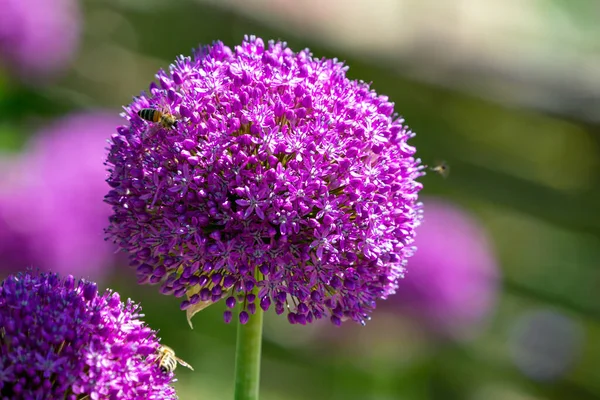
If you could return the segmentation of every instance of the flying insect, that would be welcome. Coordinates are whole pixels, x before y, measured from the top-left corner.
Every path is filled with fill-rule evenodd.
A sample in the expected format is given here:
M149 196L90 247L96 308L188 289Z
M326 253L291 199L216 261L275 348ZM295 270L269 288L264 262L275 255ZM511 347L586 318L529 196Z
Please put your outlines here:
M183 360L176 356L173 349L165 345L161 345L157 351L158 355L158 363L161 370L165 372L173 372L179 364L193 371L194 370L192 366Z
M444 162L441 162L430 168L430 169L445 178L447 177L450 171L448 164Z

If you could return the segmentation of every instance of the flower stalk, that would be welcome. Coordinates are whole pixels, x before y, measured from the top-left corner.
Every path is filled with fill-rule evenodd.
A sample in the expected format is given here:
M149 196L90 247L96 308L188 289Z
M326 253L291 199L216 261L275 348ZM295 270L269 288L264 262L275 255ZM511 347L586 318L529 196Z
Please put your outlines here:
M246 323L238 322L235 369L235 387L234 400L257 400L259 391L261 353L262 335L263 317L264 311L258 307L256 312Z

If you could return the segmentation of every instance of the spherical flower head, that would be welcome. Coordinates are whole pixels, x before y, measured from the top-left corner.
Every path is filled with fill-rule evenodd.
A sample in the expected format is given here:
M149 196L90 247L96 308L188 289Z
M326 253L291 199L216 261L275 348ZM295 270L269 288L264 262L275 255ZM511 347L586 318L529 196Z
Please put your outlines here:
M0 285L0 398L91 399L176 399L175 391L170 385L174 374L162 372L155 357L160 343L155 333L141 321L140 306L130 301L121 302L119 295L109 290L100 295L95 283L81 280L77 282L71 275L61 280L57 274L28 272L9 276Z
M0 0L0 56L0 64L4 64L14 73L24 79L31 78L37 79L50 76L62 70L71 61L78 46L81 27L80 14L77 0Z
M114 207L107 234L122 248L130 252L141 283L161 283L160 292L184 297L181 308L187 310L188 318L207 305L224 298L229 309L241 302L240 322L245 324L258 307L286 314L290 322L303 324L328 316L335 325L348 318L364 324L377 300L394 292L410 255L419 217L417 198L421 185L415 180L423 171L406 141L414 135L394 113L393 104L363 83L346 78L347 67L336 60L314 58L307 50L295 53L280 42L263 43L260 38L248 37L232 50L220 42L200 49L191 57L179 57L168 72L160 71L148 94L144 93L124 110L129 123L114 134L108 160L111 190L105 200ZM146 107L173 115L177 120L175 127L141 119L137 113ZM232 319L232 311L225 311L225 321Z
M5 226L12 237L21 239L29 246L27 264L16 264L4 263L3 269L21 270L32 265L59 273L69 273L95 280L105 279L115 261L115 245L104 240L104 230L111 207L102 201L108 187L105 181L106 173L103 163L107 152L107 142L120 120L111 114L98 112L68 115L39 131L28 144L22 156L8 170L18 169L18 177L13 178L4 188L0 188L0 226Z
M410 262L410 268L400 285L397 295L392 297L390 306L400 307L418 318L435 333L458 340L466 340L472 338L479 330L494 307L498 291L499 272L496 259L487 235L481 224L471 215L454 204L447 201L430 198L423 201L425 217L415 244L419 250Z

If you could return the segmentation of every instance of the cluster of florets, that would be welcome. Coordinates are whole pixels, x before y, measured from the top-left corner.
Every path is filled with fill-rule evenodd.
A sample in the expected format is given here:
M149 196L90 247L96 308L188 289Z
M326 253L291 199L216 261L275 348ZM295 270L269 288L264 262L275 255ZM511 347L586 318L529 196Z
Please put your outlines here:
M108 291L100 295L95 283L81 280L77 283L71 275L61 280L56 274L44 273L40 274L20 273L4 280L0 286L0 398L51 399L176 399L175 392L170 385L174 374L161 371L157 363L155 354L160 346L155 333L140 320L140 307L130 301L122 303L118 294Z
M335 325L348 318L363 324L379 299L394 293L412 245L420 216L417 195L422 185L414 180L423 174L419 161L413 157L415 149L406 143L413 135L394 112L393 102L371 90L368 84L347 79L347 67L336 60L313 58L309 50L294 53L283 43L248 37L233 50L218 42L197 51L192 58L180 56L168 72L160 71L154 84L124 110L128 124L114 133L108 158L110 191L105 200L114 207L107 235L131 255L141 283L161 284L161 293L184 297L181 306L192 313L211 303L226 297L225 321L232 319L231 308L241 302L240 322L244 323L259 305L264 311L273 306L278 314L286 312L290 322L303 324L328 316ZM173 115L179 122L172 128L141 119L137 112L145 107Z

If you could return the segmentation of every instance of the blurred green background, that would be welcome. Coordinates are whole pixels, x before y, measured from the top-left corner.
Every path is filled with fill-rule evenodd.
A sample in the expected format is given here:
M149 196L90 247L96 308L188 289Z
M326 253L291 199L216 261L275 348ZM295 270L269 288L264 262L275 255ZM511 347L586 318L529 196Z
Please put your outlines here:
M480 400L600 399L600 116L600 6L596 1L532 0L523 1L433 0L342 1L230 0L226 1L82 0L83 24L82 42L72 63L57 80L42 85L17 83L6 69L0 79L0 148L5 153L18 152L30 136L51 121L72 112L99 108L116 113L154 79L155 72L198 45L220 40L233 47L247 34L286 41L294 51L309 47L317 57L338 57L350 66L349 77L373 83L374 90L389 96L416 135L412 142L426 165L444 159L452 170L447 180L431 173L423 178L423 195L448 199L476 215L491 237L502 275L501 295L486 327L470 341L454 341L421 334L421 326L402 315L375 312L367 327L345 325L337 329L288 325L286 320L268 313L265 329L261 399ZM148 322L196 371L177 369L177 388L181 399L232 399L235 326L222 323L223 304L214 305L194 318L195 330L190 330L176 298L159 295L155 287L136 285L134 270L121 266L104 284L142 303ZM531 347L543 343L540 363L548 365L566 358L564 371L551 379L534 379L515 363L514 333L528 313L543 310L561 314L573 335L551 341L552 332L543 331ZM559 344L573 340L566 351Z

